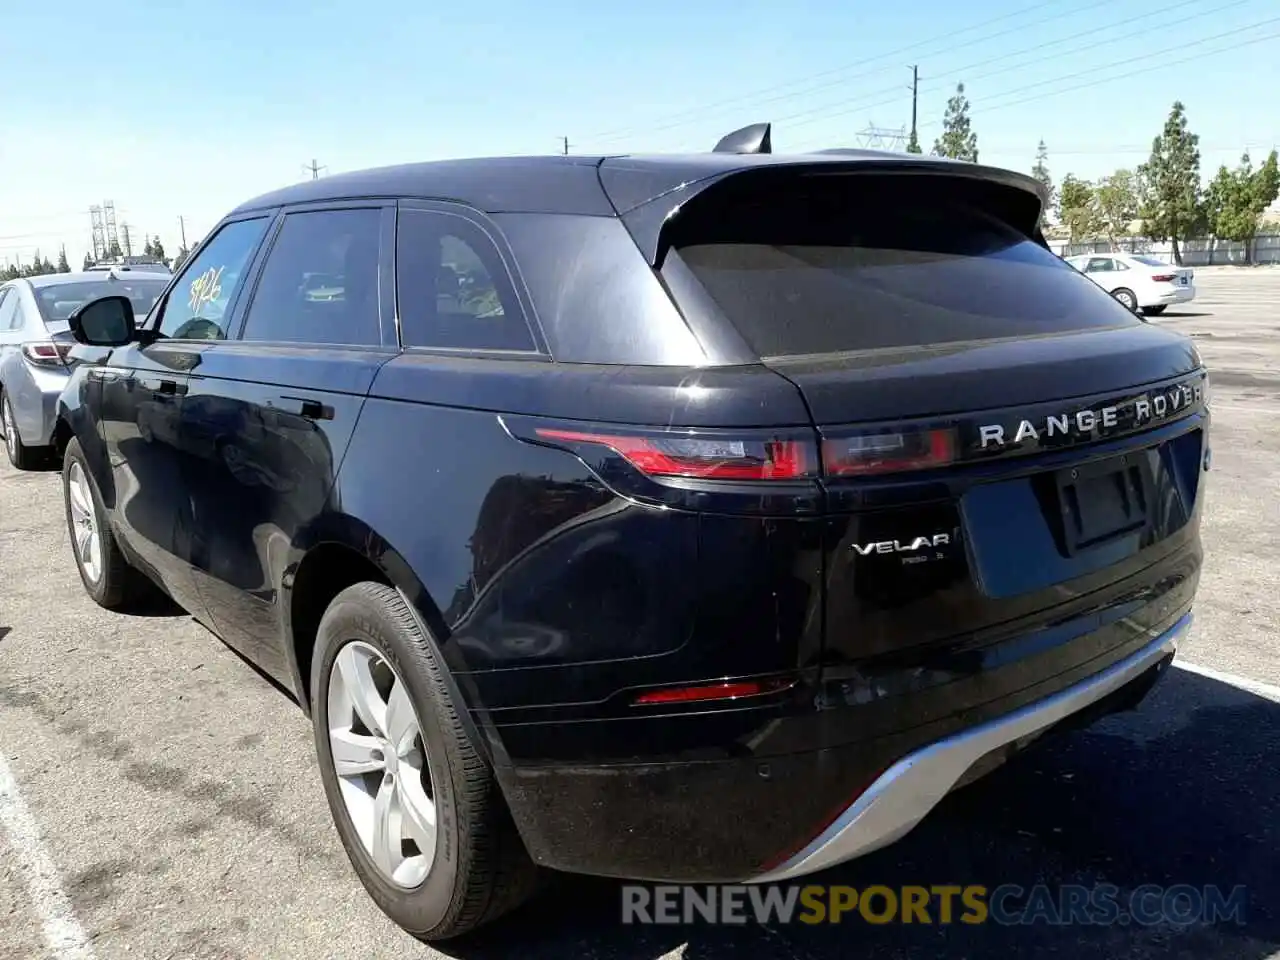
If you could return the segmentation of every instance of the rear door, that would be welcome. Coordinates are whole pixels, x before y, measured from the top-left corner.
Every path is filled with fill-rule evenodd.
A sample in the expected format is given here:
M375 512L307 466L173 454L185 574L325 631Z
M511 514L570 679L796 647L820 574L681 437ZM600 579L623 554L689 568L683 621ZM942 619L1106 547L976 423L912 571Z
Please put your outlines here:
M834 676L871 656L892 656L921 645L966 642L1001 631L1035 633L1091 602L1112 603L1161 559L1199 548L1188 522L1196 508L1205 408L1199 359L1190 340L1144 324L1086 278L1031 239L1035 211L1007 192L950 178L872 174L806 182L801 177L753 187L749 176L692 200L670 232L675 248L662 270L688 270L766 365L798 385L821 439L828 516L826 658Z
M282 640L284 623L280 603L282 581L300 540L315 531L374 373L397 351L391 261L394 233L394 206L375 201L290 208L276 225L242 310L228 339L205 344L190 378L181 421L182 447L187 453L183 483L192 501L192 532L189 555L200 596L219 634L267 672L293 686Z

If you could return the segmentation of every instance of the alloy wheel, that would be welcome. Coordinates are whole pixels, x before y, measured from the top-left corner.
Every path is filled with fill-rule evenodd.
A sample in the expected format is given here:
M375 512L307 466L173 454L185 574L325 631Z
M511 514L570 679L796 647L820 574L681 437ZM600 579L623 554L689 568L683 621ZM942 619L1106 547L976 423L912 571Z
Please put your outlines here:
M70 467L67 492L71 510L71 531L77 558L87 579L96 584L102 573L102 546L92 494L86 473L79 462L74 462Z
M434 862L437 822L433 788L421 726L406 685L385 657L371 644L353 640L341 648L330 670L327 704L328 735L333 766L347 814L365 850L383 877L400 888L414 888L425 880Z
M10 404L6 397L0 400L0 413L3 419L4 441L11 453L17 448L17 430Z
M1131 294L1126 291L1122 291L1116 294L1116 298L1123 306L1132 311L1137 311L1137 306L1136 299Z

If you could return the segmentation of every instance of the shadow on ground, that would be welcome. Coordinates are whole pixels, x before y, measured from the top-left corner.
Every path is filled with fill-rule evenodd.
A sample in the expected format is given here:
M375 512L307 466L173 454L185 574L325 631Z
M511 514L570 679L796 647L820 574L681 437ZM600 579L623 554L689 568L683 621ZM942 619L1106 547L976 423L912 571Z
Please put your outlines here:
M855 886L964 884L1003 885L1113 884L1121 889L1119 903L1143 884L1217 886L1227 895L1237 884L1248 888L1241 923L1223 921L1215 924L1003 925L929 925L870 925L856 915L837 926L622 926L619 883L564 876L528 907L470 941L444 946L445 953L465 960L578 956L650 960L682 947L685 960L737 956L814 960L850 956L953 958L1156 956L1261 960L1280 948L1280 705L1196 674L1173 670L1136 712L1106 719L1087 731L1052 738L987 778L950 796L923 825L895 846L804 881Z

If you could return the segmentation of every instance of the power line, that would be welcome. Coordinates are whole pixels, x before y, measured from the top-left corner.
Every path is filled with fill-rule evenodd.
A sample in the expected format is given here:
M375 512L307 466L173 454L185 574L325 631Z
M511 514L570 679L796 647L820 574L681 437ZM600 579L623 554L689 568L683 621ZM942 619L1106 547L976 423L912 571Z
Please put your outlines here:
M1208 51L1111 76L1093 79L1083 83L991 105L978 101L977 106L982 114L1025 103L1038 101L1063 94L1145 74L1230 51L1235 48L1231 47ZM1192 48L1280 21L1280 17L1275 17L1216 35L1114 63L1108 68L1164 56L1170 53ZM1026 86L1017 91L1008 92L1002 96L1016 95L1024 90L1072 79L1079 74L1070 74ZM1248 46L1269 40L1280 38L1280 32L1239 42L1236 46ZM940 120L926 122L921 126L926 127L942 124ZM801 144L796 149L802 149L807 145Z
M1220 39L1249 31L1276 22L1279 18L1271 18L1218 34L1122 60L1113 62L1099 69L1109 70L1115 67L1163 56L1199 46ZM1035 83L1022 85L1015 90L995 95L996 98L1019 94L1027 90L1076 79L1080 74L1076 72L1059 76ZM820 120L828 120L873 108L877 106L886 106L895 100L879 104L874 104L869 107L853 107L828 113L794 124L794 126L801 126ZM775 123L783 123L806 115L801 114L790 117L779 118ZM920 127L928 127L940 124L940 119L923 123ZM1095 83L1091 81L1085 86L1091 86ZM1110 78L1098 82L1106 82L1110 79L1119 79ZM1038 99L1038 96L1028 99ZM977 101L980 105L983 101ZM1124 74L1129 76L1134 74Z
M1114 35L1107 39L1098 39L1099 28L1095 27L1068 36L972 63L960 68L944 71L951 77L962 76L967 87L976 81L1022 69L1026 64L1021 62L973 76L970 71L985 66L1018 57L1072 40L1087 38L1087 43L1037 60L1041 64L1071 56L1086 50L1094 50L1115 43L1133 44L1128 34ZM840 109L830 112L830 103L774 119L775 124L788 123L798 126L898 103L897 97L872 103L853 101L840 104ZM1216 13L1227 8L1239 5L1249 0L1231 0L1206 10L1185 19L1190 20ZM1149 13L1106 25L1102 28L1111 33L1118 27L1134 21L1149 19ZM1182 7L1198 4L1203 0L1182 0L1165 8L1166 13ZM925 93L937 92L947 88L948 84L943 82L926 88Z
M706 105L669 115L667 120L676 121L650 131L655 132L686 125L697 120L684 120L680 118L705 116L706 112L741 103L766 103L775 101L759 101L759 97L781 90L846 73L870 63L899 58L905 55L936 43L945 42L954 50L954 40L957 35L980 29L1057 4L1060 0L1046 0L1022 9L902 47L854 64L849 64L784 83L775 85ZM636 132L634 127L598 133L590 138L591 142L616 140ZM1076 15L1094 6L1100 6L1111 0L1102 0L1086 7L1075 7L1047 19L1052 20L1068 15ZM872 70L841 78L837 83L880 72ZM805 87L786 97L803 96L817 87ZM989 35L966 42L963 46L995 38ZM1048 21L1040 20L1014 29L1025 29Z

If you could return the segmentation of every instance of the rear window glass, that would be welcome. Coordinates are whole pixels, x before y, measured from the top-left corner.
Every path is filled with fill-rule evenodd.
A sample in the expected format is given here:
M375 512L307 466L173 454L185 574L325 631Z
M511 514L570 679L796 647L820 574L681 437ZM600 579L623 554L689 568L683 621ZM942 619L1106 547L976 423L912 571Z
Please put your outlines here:
M949 178L854 176L796 179L753 193L738 188L701 207L673 239L684 262L755 351L762 357L803 355L936 344L1042 334L1141 322L1087 278L1008 223L1027 219L1026 198L1017 191Z
M1149 256L1136 255L1131 258L1142 264L1154 267L1160 267L1169 266L1169 264L1157 258Z
M168 277L157 275L155 279L147 278L131 278L127 280L79 281L40 286L35 289L36 300L44 320L51 324L65 324L72 313L82 305L92 300L111 295L124 295L131 300L135 316L140 319L148 313L167 285Z

